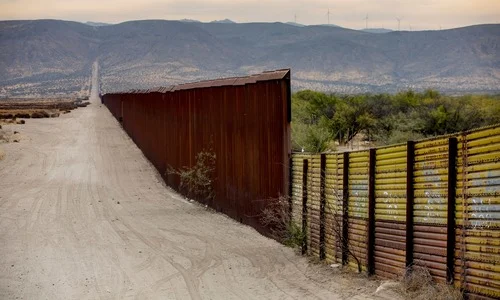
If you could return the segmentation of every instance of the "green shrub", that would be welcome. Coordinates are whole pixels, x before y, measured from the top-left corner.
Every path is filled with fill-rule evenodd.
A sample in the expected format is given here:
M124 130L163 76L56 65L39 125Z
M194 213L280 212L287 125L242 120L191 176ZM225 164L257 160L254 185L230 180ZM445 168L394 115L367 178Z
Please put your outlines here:
M213 187L216 158L216 153L203 151L196 154L196 164L191 167L185 167L178 170L174 169L170 165L167 169L167 174L177 174L180 178L179 190L187 190L189 198L190 197L201 200L209 200L215 198L215 192Z

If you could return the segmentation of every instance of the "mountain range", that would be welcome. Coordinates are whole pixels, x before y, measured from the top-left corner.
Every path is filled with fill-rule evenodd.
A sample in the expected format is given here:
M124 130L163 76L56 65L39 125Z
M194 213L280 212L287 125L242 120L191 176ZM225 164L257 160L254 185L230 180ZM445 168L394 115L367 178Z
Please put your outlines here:
M331 26L298 26L280 23L234 23L228 20L208 23L158 20L132 21L104 26L100 23L87 24L56 20L0 21L0 97L73 93L83 93L87 90L92 62L99 60L103 92L169 85L205 79L249 74L273 69L292 68L292 87L296 90L305 88L342 93L391 92L410 88L418 90L432 88L451 93L496 93L500 91L500 24L479 25L455 29L434 31L396 31L377 33Z

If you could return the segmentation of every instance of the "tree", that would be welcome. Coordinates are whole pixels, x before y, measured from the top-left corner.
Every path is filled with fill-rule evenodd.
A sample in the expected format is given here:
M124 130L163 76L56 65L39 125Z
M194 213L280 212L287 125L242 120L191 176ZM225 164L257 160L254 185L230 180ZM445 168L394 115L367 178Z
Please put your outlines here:
M400 92L394 95L384 94L344 95L329 95L308 90L295 93L292 98L292 139L294 150L298 151L321 152L335 149L334 140L341 144L347 144L352 138L361 133L370 140L375 140L377 144L387 144L404 142L408 140L452 133L492 124L500 123L500 96L486 96L482 95L454 97L443 95L434 90L426 90L422 94L411 90Z

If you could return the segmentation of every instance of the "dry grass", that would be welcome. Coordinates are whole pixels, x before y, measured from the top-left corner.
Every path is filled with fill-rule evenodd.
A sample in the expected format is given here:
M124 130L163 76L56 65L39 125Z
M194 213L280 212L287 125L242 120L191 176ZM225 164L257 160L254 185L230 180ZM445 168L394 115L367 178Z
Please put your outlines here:
M20 110L41 109L64 110L68 110L75 109L79 103L83 103L81 99L60 98L56 99L46 99L42 98L38 99L23 99L21 98L17 99L11 98L6 99L2 99L0 103L0 110Z
M0 143L5 142L6 136L5 131L0 124ZM4 159L5 155L5 154L4 150L0 147L0 160Z
M1 124L0 126L0 143L5 142L9 142L8 135L4 129L1 129Z
M50 117L50 113L46 111L39 111L35 112L31 114L31 118L48 118Z
M22 137L19 132L8 129L2 128L4 129L0 129L0 143L4 143L19 142L22 138Z
M301 224L297 224L292 221L289 209L290 205L290 198L282 196L276 199L270 199L266 202L266 206L263 210L260 216L260 220L265 227L269 229L272 237L287 246L294 248L301 248L306 238L304 231L303 233Z
M0 119L0 127L1 125L16 124L24 124L26 123L25 120L13 119Z
M41 118L58 117L61 112L67 113L68 112L79 107L85 107L91 103L89 102L83 102L83 99L62 99L3 99L0 103L0 120L6 120L20 118Z
M31 109L24 109L4 110L0 109L0 121L4 123L15 123L16 119L42 118L56 117L60 115L58 110Z
M407 269L405 276L402 277L400 284L401 293L406 299L425 300L462 300L463 297L462 293L451 285L438 283L434 282L432 276L427 268L418 266L414 266Z

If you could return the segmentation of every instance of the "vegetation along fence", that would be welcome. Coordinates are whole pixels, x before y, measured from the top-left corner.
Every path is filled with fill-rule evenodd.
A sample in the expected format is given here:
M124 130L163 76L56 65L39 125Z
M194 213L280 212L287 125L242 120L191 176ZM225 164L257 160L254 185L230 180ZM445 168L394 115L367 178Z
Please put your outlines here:
M500 298L500 126L490 127L448 136L356 152L317 154L292 154L292 215L295 222L302 225L307 237L303 247L304 252L331 263L346 264L386 278L395 278L402 275L407 267L414 265L426 266L436 281L452 283L465 291L470 298L481 299Z
M103 95L103 102L117 119L121 121L124 129L145 155L159 171L168 185L242 222L253 226L262 232L264 228L259 221L267 200L288 194L289 178L291 98L290 91L290 70L279 70L251 76L199 82L149 90L143 90ZM197 178L188 178L184 188L180 188L181 176L192 176ZM201 186L193 192L189 187L198 183L192 181L202 180ZM208 187L204 185L209 185L210 193L195 193ZM189 169L198 171L197 174L189 173Z

